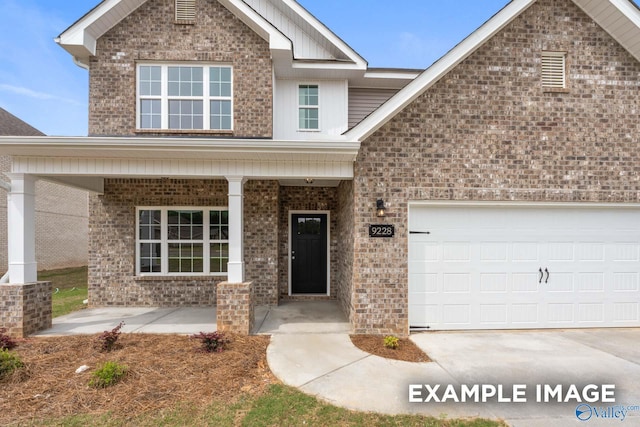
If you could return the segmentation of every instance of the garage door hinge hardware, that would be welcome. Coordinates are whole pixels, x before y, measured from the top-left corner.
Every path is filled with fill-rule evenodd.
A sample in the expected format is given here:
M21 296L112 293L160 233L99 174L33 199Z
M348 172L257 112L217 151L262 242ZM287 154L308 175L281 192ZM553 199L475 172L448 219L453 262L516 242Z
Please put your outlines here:
M427 231L428 232L416 231L410 231L410 234L427 234L427 235L431 234L431 233Z

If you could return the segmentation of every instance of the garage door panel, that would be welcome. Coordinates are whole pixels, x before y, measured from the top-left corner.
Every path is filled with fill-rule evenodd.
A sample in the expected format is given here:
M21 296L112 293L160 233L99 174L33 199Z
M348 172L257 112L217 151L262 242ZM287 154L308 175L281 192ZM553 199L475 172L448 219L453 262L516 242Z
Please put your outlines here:
M615 322L628 322L635 323L640 321L640 304L635 302L620 302L612 304L612 311L611 316Z
M617 292L638 292L640 289L640 274L633 272L617 272L612 274L613 280L613 290Z
M417 230L431 234L411 234L409 240L409 311L410 326L437 329L487 329L561 327L640 326L640 210L556 208L492 208L411 206L410 211L410 231Z
M537 303L527 303L523 304L512 304L512 323L518 327L523 327L528 324L531 328L539 324L539 307Z
M480 293L506 293L508 289L508 274L504 273L488 273L480 275Z

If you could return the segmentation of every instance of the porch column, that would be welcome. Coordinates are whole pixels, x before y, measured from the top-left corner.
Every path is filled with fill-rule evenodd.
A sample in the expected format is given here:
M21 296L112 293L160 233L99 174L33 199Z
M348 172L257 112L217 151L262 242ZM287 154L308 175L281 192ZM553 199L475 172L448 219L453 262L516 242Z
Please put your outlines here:
M32 175L12 173L5 174L11 179L11 190L8 194L7 199L8 248L9 282L13 284L20 284L33 283L37 281L37 267L35 256L35 188L36 178Z
M240 176L228 176L229 190L228 198L229 198L228 208L229 214L229 250L228 273L228 283L244 283L244 277L243 240L243 193L244 177Z

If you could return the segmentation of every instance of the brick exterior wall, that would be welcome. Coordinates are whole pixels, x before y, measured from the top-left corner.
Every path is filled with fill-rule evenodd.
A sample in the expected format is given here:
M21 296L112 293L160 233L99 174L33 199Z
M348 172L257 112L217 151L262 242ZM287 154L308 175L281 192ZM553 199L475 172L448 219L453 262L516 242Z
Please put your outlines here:
M226 331L244 335L248 335L253 331L255 320L255 297L253 283L232 284L225 282L218 284L218 303L216 313L216 323L218 331Z
M337 250L338 242L337 231L337 213L338 205L336 188L322 187L290 187L282 186L280 190L280 217L279 226L280 230L279 251L279 292L281 300L300 300L337 299L337 261L338 257ZM289 296L289 230L289 214L291 210L300 211L330 211L329 231L330 235L330 297L306 296L302 295L294 296Z
M337 190L337 225L336 232L337 246L336 269L336 280L337 298L343 311L348 319L352 320L353 309L352 305L354 250L354 202L353 181L343 181L339 186Z
M245 279L253 283L254 293L257 305L265 305L278 306L278 238L279 218L278 213L279 185L278 181L249 181L245 183L244 194L244 245Z
M640 151L638 147L640 99L640 64L570 0L540 0L363 143L355 168L355 237L353 306L355 311L352 321L356 333L408 333L407 203L412 200L458 200L588 202L640 202ZM568 51L568 91L564 93L545 93L541 87L540 58L542 50ZM388 207L386 222L396 225L396 237L382 243L367 236L367 224L378 221L372 208L377 198L383 198Z
M216 304L216 284L227 280L226 276L218 277L139 277L135 277L136 247L136 206L228 206L228 184L226 180L148 179L106 179L104 196L91 196L90 210L89 273L89 302L91 306L155 306L168 307L191 306L212 306ZM244 212L245 216L245 276L255 282L256 304L277 305L277 287L278 181L250 181L245 184Z
M272 137L273 102L272 89L272 66L268 44L217 1L205 0L196 0L197 19L193 25L174 24L174 0L148 0L97 41L97 55L91 59L90 70L89 114L89 135L131 135L135 133L136 105L136 61L160 61L165 62L196 61L233 65L234 132L225 136L246 137Z
M87 265L88 231L88 192L44 181L36 181L36 259L39 270L81 266ZM7 193L4 189L0 189L0 269L4 273L8 268L7 241ZM2 172L9 172L11 168L11 158L7 156L0 156L0 175L6 182L10 181Z
M5 328L8 334L12 336L22 338L42 330L52 327L52 294L53 288L51 282L39 282L28 284L8 284L0 285L0 328Z

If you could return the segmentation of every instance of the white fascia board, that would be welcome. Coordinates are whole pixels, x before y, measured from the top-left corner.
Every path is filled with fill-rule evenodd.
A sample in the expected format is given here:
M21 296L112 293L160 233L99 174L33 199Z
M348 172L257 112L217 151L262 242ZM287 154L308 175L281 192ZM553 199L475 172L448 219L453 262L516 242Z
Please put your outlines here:
M61 34L55 40L58 44L83 63L87 63L89 57L95 55L96 51L96 40L104 34L104 31L97 33L92 30L92 26L102 20L111 11L120 4L124 0L105 0L81 18ZM120 20L127 16L143 4L147 0L130 0L126 2L127 7L126 14L120 18Z
M282 2L311 25L312 27L333 44L336 48L342 52L356 64L358 70L366 70L368 66L367 61L363 58L352 48L308 11L294 0L281 0Z
M608 17L614 14L622 19L628 20L634 27L634 33L630 39L637 40L640 38L640 10L632 4L630 0L602 0L602 3L598 3L598 6L606 5L605 8ZM625 43L625 39L629 40L628 34L623 33L621 29L626 25L620 25L618 20L615 26L605 24L602 20L602 16L594 12L592 8L592 2L581 0L574 0L574 3L605 30L610 36L627 49L630 54L640 61L640 50L636 47L632 50L629 45Z
M128 137L7 137L1 136L0 141L0 154L18 156L81 157L104 158L212 158L260 160L266 157L299 159L317 156L342 161L348 160L354 161L360 147L360 143L347 141L339 137L329 141L289 141L242 139L184 138Z
M270 49L276 51L284 51L293 52L292 42L285 36L274 26L254 10L241 0L218 0L221 4L236 16L266 41L269 42Z
M410 83L356 126L343 135L349 140L362 142L376 131L421 95L461 62L469 56L523 12L538 0L514 0L499 12Z

